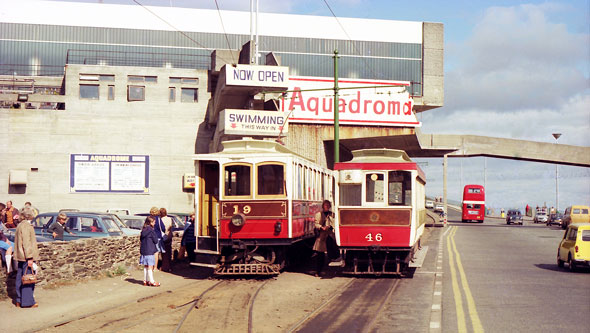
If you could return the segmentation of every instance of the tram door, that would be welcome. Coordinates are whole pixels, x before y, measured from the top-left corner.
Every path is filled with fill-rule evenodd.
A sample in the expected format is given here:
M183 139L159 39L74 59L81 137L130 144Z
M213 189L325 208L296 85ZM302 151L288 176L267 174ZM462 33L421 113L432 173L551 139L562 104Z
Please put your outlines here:
M217 243L218 233L217 229L219 208L219 164L215 162L200 161L199 177L199 231L198 250L218 251Z

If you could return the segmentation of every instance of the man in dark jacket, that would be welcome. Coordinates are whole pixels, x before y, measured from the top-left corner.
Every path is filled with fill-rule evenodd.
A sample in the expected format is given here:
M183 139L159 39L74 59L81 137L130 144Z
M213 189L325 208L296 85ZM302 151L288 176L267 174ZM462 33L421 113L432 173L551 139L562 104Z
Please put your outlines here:
M54 239L59 240L64 240L64 231L68 232L70 235L74 235L66 225L65 226L67 219L67 215L63 212L58 214L56 222L52 223L50 227L48 228L48 232L51 232Z

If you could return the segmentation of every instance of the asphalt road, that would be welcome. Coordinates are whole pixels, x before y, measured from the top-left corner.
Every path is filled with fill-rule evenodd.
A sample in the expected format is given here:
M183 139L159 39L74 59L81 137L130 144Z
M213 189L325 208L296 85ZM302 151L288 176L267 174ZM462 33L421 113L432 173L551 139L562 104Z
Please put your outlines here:
M525 222L524 226L506 225L504 220L494 218L486 219L484 223L461 223L459 212L449 210L449 225L442 236L444 245L443 258L444 265L442 331L447 332L477 331L498 332L590 332L590 272L586 270L574 273L558 268L556 264L557 247L564 231L559 228Z

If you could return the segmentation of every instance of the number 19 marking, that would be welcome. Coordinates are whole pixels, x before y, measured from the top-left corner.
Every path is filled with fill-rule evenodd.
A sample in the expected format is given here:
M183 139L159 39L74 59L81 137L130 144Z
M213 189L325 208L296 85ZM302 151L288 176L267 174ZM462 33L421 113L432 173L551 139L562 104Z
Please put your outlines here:
M377 242L381 242L382 240L382 235L381 233L377 233L373 240L373 236L372 233L370 233L366 235L365 238L366 239L370 242L376 241Z

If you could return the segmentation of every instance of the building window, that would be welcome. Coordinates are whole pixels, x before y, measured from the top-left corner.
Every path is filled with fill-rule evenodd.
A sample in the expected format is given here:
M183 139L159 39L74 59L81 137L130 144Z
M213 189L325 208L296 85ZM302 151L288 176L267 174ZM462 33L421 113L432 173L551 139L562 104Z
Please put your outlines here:
M194 84L198 84L199 80L198 78L192 77L169 77L169 82L171 83L175 83Z
M98 84L94 85L80 84L80 92L79 97L82 99L99 99L99 86Z
M115 85L109 85L108 88L108 100L114 100L115 91L114 86Z
M81 82L82 81L113 81L115 80L115 76L110 74L80 74L79 78Z
M169 102L175 102L176 88L174 87L170 87L169 90Z
M186 103L191 103L198 102L198 89L194 88L181 88L181 102Z
M142 76L132 75L128 75L128 82L142 82L157 83L157 76Z
M143 86L134 86L130 85L129 87L128 85L128 101L144 101L145 99L145 87Z
M100 81L109 81L111 82L115 80L115 76L113 75L100 75L99 77Z

